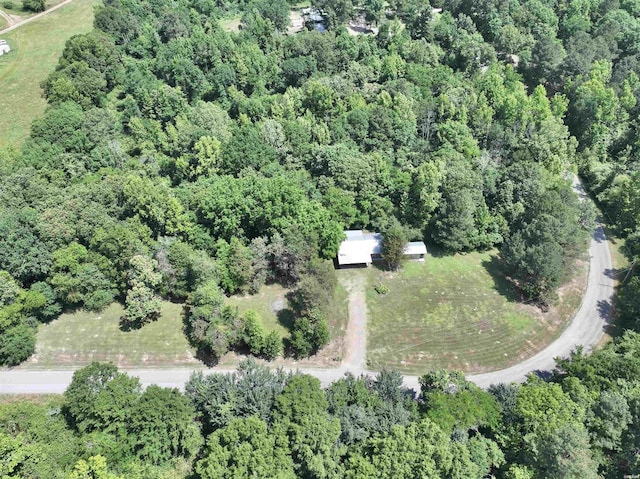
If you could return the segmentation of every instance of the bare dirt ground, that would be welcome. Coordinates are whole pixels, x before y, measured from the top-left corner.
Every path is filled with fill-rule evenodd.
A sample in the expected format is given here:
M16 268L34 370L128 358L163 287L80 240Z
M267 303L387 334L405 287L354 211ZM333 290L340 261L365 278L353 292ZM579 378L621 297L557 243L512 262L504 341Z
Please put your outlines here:
M345 279L343 285L349 294L349 321L347 327L345 338L346 353L341 365L349 369L361 370L366 368L367 326L367 310L365 288L365 276L357 276L349 279Z
M303 30L304 26L304 20L299 10L291 10L289 15L290 19L290 24L287 30L288 34L294 34L299 32Z

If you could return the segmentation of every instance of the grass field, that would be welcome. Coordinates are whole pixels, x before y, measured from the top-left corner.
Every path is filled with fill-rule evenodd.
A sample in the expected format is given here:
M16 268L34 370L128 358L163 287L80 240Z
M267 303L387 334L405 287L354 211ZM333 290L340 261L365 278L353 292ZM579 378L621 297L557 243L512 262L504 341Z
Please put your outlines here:
M120 304L114 303L100 313L81 311L62 315L51 323L40 325L37 335L36 353L20 367L30 369L56 369L82 366L94 361L112 361L122 368L192 366L202 364L194 358L195 352L190 346L183 332L183 305L164 301L162 307L162 314L158 321L147 324L143 328L124 332L120 330L120 319L124 311ZM250 308L257 311L267 332L277 331L283 339L289 337L292 318L285 295L290 291L278 285L269 285L262 288L259 294L251 296L235 296L228 298L227 303L238 308L241 313ZM341 356L345 329L348 318L347 294L343 287L338 287L329 320L331 343L318 356L307 361L311 364L327 364ZM234 365L244 357L231 352L221 358L219 365ZM278 364L287 362L281 359Z
M71 314L64 314L49 324L41 325L38 329L36 354L22 367L40 369L51 369L85 365L94 360L105 361L112 361L120 367L146 367L193 365L199 362L193 358L193 351L183 334L182 305L163 301L162 314L159 320L146 325L141 329L124 332L119 329L119 320L123 313L123 307L115 302L99 314L82 311Z
M375 268L348 271L348 274L366 274L368 279L367 296L369 323L367 363L371 369L390 367L409 373L420 374L428 370L442 368L479 372L505 367L533 354L555 338L580 304L581 290L578 286L565 291L559 304L543 315L536 307L519 303L514 287L500 275L497 259L490 253L469 253L471 254L439 257L428 256L425 263L409 262L400 272L392 274L384 273ZM387 286L390 292L383 295L377 293L373 287L380 282ZM586 278L586 272L583 267L578 276Z
M227 301L227 304L237 307L241 314L250 309L255 310L259 315L266 332L276 331L283 338L289 337L289 331L292 319L290 314L287 309L288 304L285 295L290 291L277 284L263 286L258 294L242 296L238 295L230 297Z
M293 317L285 295L291 291L276 284L264 286L258 294L250 296L231 296L226 303L237 307L241 313L249 309L253 309L257 311L267 332L277 331L283 339L287 339L290 335ZM333 302L330 306L330 310L328 314L328 323L330 335L330 343L325 347L314 357L297 361L296 365L307 366L334 366L341 360L344 353L344 337L348 320L348 295L346 290L342 285L338 285ZM221 364L228 365L237 362L240 358L232 354L228 357L222 358ZM281 358L274 365L284 365L290 363L287 358Z
M46 102L42 97L40 84L56 66L67 39L76 34L91 31L93 16L93 6L97 4L97 0L73 0L72 3L1 36L8 41L12 49L10 53L0 57L0 147L11 145L19 146L28 135L30 125L34 118L41 116L46 106Z

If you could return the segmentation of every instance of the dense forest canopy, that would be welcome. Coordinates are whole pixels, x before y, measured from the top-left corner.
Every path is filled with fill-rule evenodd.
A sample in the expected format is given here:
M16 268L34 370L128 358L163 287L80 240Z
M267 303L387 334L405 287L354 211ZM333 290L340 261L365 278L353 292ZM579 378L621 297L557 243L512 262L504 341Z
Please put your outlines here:
M346 227L379 230L401 238L422 239L445 253L498 248L503 270L527 296L543 302L552 298L568 264L581 250L595 213L572 192L570 172L577 169L616 235L626 238L626 252L633 260L640 255L640 211L638 117L640 86L640 4L635 0L389 1L316 0L313 4L324 18L327 30L287 34L290 6L286 1L154 0L107 0L95 10L95 30L69 39L57 68L41 86L50 105L21 149L0 152L0 363L12 365L25 360L34 350L36 324L54 320L62 311L77 308L100 310L115 299L126 304L123 327L136 328L158 317L161 298L184 302L188 339L214 360L235 346L269 359L281 353L283 345L278 336L265 335L253 314L240 315L225 304L225 294L256 293L265 282L279 282L295 289L291 299L296 314L288 350L297 357L311 354L328 341L326 314L336 280L331 263ZM631 331L589 358L578 351L545 380L532 378L522 385L496 385L486 392L465 381L460 372L427 373L417 394L402 388L400 375L384 371L375 378L346 377L324 390L311 376L274 372L248 361L234 375L192 376L185 392L149 387L108 365L93 364L77 372L64 397L40 405L17 401L0 405L0 477L84 478L239 477L366 478L418 477L530 479L619 477L640 472L640 383L638 379L639 337ZM635 328L640 318L640 277L632 268L622 284L618 306L625 326ZM344 24L359 15L378 32L374 35L350 35ZM226 32L221 19L241 15L241 31Z

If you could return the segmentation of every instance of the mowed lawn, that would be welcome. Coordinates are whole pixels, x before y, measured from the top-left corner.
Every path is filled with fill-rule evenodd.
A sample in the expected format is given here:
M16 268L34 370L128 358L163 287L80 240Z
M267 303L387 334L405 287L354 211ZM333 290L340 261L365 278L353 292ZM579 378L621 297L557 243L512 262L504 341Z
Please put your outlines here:
M21 367L40 369L51 369L82 366L94 361L112 361L120 367L159 367L192 366L199 363L194 357L194 351L189 345L183 331L182 305L163 301L161 317L138 330L120 331L119 320L123 313L123 307L115 302L100 313L81 311L70 314L65 314L48 324L40 325L37 335L36 353Z
M12 49L10 53L0 57L0 147L13 146L20 146L28 135L31 122L42 115L46 107L46 103L39 84L55 69L67 39L76 34L87 32L92 29L93 15L93 7L97 4L97 0L73 0L70 4L1 36L8 41Z
M394 368L408 373L421 374L429 370L442 368L478 372L498 369L509 366L541 349L560 333L565 322L552 315L543 315L537 308L517 303L515 289L501 276L495 256L489 253L469 253L471 254L439 257L427 256L425 263L408 262L400 272L391 274L372 268L360 271L368 277L367 298L369 331L367 361L370 368L376 370L386 367ZM389 293L382 295L377 293L373 287L380 282L389 288ZM565 298L576 306L573 294Z
M254 295L234 295L227 299L226 304L237 307L240 314L252 308L258 313L266 332L276 331L283 338L289 338L293 322L293 315L286 296L291 290L277 284L271 284L262 287L259 293ZM331 340L341 339L345 332L348 319L348 295L343 285L338 285L335 293L334 300L330 307L327 317Z
M288 303L285 295L291 291L277 284L262 286L259 293L252 295L236 295L227 299L226 304L236 307L241 314L250 309L255 310L258 314L263 325L267 333L275 331L283 338L289 337L292 318L291 314L288 309Z

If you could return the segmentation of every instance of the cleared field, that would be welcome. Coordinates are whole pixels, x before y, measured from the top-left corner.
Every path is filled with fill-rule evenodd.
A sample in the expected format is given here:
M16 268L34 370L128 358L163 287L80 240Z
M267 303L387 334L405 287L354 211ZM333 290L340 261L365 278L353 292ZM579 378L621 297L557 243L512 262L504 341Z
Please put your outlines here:
M60 369L84 366L92 361L111 361L123 368L150 367L191 367L202 364L195 356L195 352L188 342L183 331L183 305L165 301L162 305L162 317L138 330L122 331L120 327L120 319L124 312L121 304L113 303L100 314L81 310L70 314L65 314L48 324L39 325L36 352L21 368L32 369ZM232 296L226 303L238 307L240 313L252 308L257 311L267 332L276 330L284 339L289 337L292 319L286 298L288 290L278 285L270 285L262 288L259 294L252 296ZM329 320L331 343L316 356L298 364L325 365L339 360L342 355L343 339L347 321L347 292L339 285L336 295L336 300L331 309ZM223 366L234 365L244 357L231 351L221 358L219 364ZM277 364L288 364L286 359L280 359Z
M519 303L515 289L501 274L495 255L487 253L470 254L439 257L428 256L425 263L410 262L397 274L384 273L375 268L348 271L348 274L366 274L368 279L367 296L369 323L367 364L372 370L388 367L415 374L438 368L459 369L468 372L482 372L509 366L541 349L559 334L580 304L581 293L586 283L586 270L582 264L575 279L562 290L558 303L544 314L536 307ZM373 287L380 283L389 288L388 294L378 294Z
M140 329L123 332L119 327L119 322L124 310L120 304L114 303L100 313L81 311L70 314L65 314L48 324L40 326L37 335L36 353L22 367L33 369L56 369L86 365L92 361L112 361L120 367L174 367L182 365L189 366L199 363L194 357L194 352L188 343L183 331L182 305L163 301L161 317L156 321L148 324Z
M90 31L92 27L93 17L93 6L97 4L97 0L75 0L57 10L1 36L8 41L12 49L10 53L0 57L0 147L11 145L19 146L28 135L31 122L45 111L46 103L41 92L40 84L56 66L67 39L73 35Z

